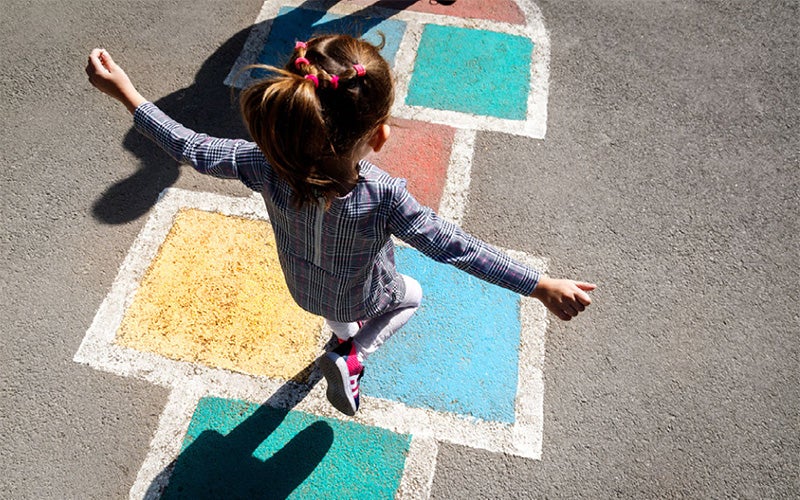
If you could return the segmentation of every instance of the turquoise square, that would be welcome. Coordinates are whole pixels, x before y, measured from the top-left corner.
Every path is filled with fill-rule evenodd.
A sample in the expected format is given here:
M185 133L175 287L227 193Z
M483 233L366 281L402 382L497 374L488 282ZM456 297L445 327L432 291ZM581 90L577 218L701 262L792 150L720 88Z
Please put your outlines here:
M527 104L530 87L531 58L533 49L533 42L525 37L490 31L429 24L424 27L406 100L409 105L517 120L524 120L527 115Z
M181 498L242 498L340 499L345 498L393 498L400 484L411 439L409 435L397 434L384 429L310 415L302 412L279 409L240 400L206 397L198 403L162 499Z
M515 422L515 403L518 380L520 329L520 299L519 295L471 276L450 265L437 263L412 248L397 248L396 259L398 270L418 280L423 288L423 304L407 324L368 359L362 382L362 394L402 402L412 407L425 408L509 424Z
M257 63L281 67L285 65L294 48L296 41L305 41L316 35L338 33L348 34L365 40L378 46L383 40L384 44L380 54L393 66L396 54L406 28L406 22L378 17L368 17L356 15L344 16L313 10L298 8L282 7L274 20L266 41L257 59ZM259 79L267 74L262 70L254 70L252 76Z

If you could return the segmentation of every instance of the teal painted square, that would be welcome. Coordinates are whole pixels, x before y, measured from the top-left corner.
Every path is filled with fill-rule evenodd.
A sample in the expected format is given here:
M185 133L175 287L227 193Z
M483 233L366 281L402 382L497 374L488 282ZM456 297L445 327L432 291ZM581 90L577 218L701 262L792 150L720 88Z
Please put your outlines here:
M419 46L415 66L411 78L406 103L410 105L518 120L524 120L527 115L527 103L530 90L530 68L533 42L525 37L489 31L429 24L425 26Z
M362 394L402 402L412 407L433 409L503 423L513 423L518 376L520 332L520 295L470 276L454 267L435 262L413 249L398 248L396 254L397 270L418 280L423 288L423 303L409 322L368 359L362 382Z
M407 24L402 21L377 17L367 17L355 15L343 16L312 10L298 8L282 7L274 20L266 42L257 59L257 63L281 67L285 65L294 48L296 41L306 41L315 35L337 33L349 34L363 39L376 45L380 44L383 36L385 41L381 54L392 66ZM253 70L252 76L259 79L267 73L262 70Z
M392 499L399 486L411 439L409 435L397 434L384 429L310 415L302 412L284 410L244 401L212 397L200 399L191 421L182 448L162 498L222 498L231 499L272 498L315 499L363 498Z

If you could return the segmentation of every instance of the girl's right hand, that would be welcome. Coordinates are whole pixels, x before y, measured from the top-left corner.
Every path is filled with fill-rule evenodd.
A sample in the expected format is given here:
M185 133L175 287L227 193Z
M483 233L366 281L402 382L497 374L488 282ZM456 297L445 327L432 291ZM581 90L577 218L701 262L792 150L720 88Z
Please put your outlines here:
M591 299L587 293L597 288L595 284L562 279L553 279L542 275L531 296L539 300L554 314L561 319L567 321L576 316L592 303Z
M103 49L96 48L90 53L86 70L90 83L99 90L123 103L131 113L140 105L146 101L135 88L126 73L113 60L108 52Z

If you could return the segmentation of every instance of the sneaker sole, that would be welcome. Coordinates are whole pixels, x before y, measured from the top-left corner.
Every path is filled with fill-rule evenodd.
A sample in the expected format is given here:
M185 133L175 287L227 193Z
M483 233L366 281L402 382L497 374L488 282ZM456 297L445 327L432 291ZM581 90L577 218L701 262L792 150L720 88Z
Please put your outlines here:
M349 376L349 372L345 360L341 357L335 362L326 355L320 359L319 366L327 382L326 396L330 403L339 411L349 416L354 416L356 412L355 403L348 395L349 389L344 384L344 380L348 380Z

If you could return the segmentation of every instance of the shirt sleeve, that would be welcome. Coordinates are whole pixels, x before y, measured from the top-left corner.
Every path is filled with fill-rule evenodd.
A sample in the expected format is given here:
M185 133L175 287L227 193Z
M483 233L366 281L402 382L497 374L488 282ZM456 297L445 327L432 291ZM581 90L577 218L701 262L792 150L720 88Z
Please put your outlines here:
M226 179L238 179L254 191L261 191L268 173L268 166L262 154L254 143L240 139L227 139L211 137L205 134L195 132L172 119L151 102L145 102L134 111L134 126L141 133L153 141L175 160L181 163L187 163L200 173Z
M394 209L389 219L389 228L394 235L436 261L452 265L487 282L498 285L525 296L529 296L537 285L541 273L513 259L504 252L463 231L459 226L442 219L431 209L422 205L403 187L397 191Z

